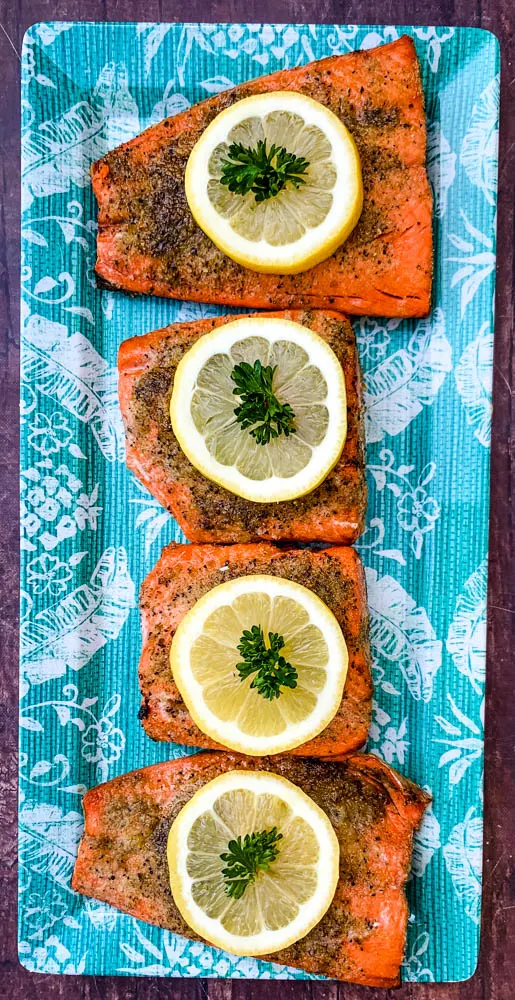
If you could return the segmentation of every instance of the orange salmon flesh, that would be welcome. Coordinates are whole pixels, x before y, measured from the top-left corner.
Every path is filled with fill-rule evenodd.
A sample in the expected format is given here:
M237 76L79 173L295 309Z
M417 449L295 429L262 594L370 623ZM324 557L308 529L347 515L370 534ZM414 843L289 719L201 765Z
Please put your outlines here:
M230 753L204 753L154 765L119 777L88 791L84 797L85 827L72 880L73 890L107 903L139 919L192 939L197 937L182 918L171 895L166 852L169 827L182 807L198 789L221 773L239 768L272 771L290 780L310 796L328 815L340 843L340 877L332 904L320 922L303 939L269 957L274 961L337 979L385 988L397 985L404 950L408 910L404 889L410 869L413 831L419 823L430 797L375 756L355 754L335 763L291 758L246 758Z
M342 700L338 712L321 734L289 753L296 755L330 758L357 749L365 743L371 718L372 686L367 600L363 568L356 552L351 547L336 547L317 552L307 549L282 549L266 543L228 546L200 545L180 545L173 543L164 549L160 559L143 583L140 598L142 621L143 647L139 667L139 677L142 696L140 715L145 731L155 740L168 741L205 748L220 748L218 744L199 730L193 721L173 680L169 656L172 639L179 622L201 597L217 585L244 575L261 574L279 576L301 584L314 592L333 612L341 628L348 648L349 664Z
M250 81L223 92L157 124L96 162L92 168L93 189L98 202L97 276L102 286L137 293L254 308L333 308L347 313L397 317L426 316L430 308L432 273L432 198L426 170L426 124L419 66L412 38L406 36L376 49L337 55ZM260 274L247 269L228 258L196 224L185 197L184 176L189 153L209 123L223 110L242 98L281 89L304 93L333 111L351 132L360 154L365 199L361 218L349 238L327 259L303 273L290 275Z
M198 338L232 319L228 316L177 324L122 342L119 352L119 399L126 432L127 464L147 488L175 517L189 540L199 542L247 542L261 540L319 541L346 544L354 542L364 528L367 496L365 468L364 413L360 368L354 333L346 317L326 310L268 314L303 324L325 340L336 354L344 372L347 398L347 437L339 460L323 482L310 493L294 500L277 503L257 503L241 498L206 478L192 465L179 446L171 425L170 404L176 368L182 357Z

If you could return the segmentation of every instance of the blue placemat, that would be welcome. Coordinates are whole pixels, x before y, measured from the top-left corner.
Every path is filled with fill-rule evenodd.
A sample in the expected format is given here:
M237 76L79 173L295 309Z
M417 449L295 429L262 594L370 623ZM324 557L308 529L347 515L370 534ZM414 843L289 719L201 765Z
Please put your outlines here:
M269 978L313 978L255 959L238 959L142 923L71 892L70 879L82 826L81 793L88 787L127 770L188 752L178 746L153 744L139 727L137 668L140 638L136 598L138 586L168 540L181 537L177 525L125 470L123 434L117 403L116 354L121 339L168 323L220 312L216 307L128 297L95 289L95 208L88 175L91 162L145 127L209 95L254 76L328 55L378 45L407 32L414 37L421 63L429 124L429 165L435 200L435 295L431 318L418 321L355 319L354 324L367 383L369 522L359 548L367 568L377 694L369 747L433 793L434 803L416 837L412 878L408 888L410 919L403 978L415 981L460 980L471 976L477 960L481 900L483 708L485 669L487 553L499 79L499 48L493 35L476 29L334 25L114 24L39 23L25 35L22 70L23 133L21 487L22 561L19 953L25 967L42 972Z

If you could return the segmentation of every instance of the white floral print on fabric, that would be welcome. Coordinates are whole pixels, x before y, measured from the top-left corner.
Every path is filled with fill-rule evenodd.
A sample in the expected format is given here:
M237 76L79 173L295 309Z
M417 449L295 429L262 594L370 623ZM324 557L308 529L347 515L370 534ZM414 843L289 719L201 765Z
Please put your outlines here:
M492 396L493 340L493 333L489 322L484 322L476 339L467 345L455 368L455 377L457 389L465 408L468 422L474 429L474 435L483 447L489 447L491 436Z
M442 130L440 121L429 123L427 138L427 165L434 201L434 211L437 218L441 218L446 214L449 190L452 186L456 175L456 164L457 154L452 151L449 141Z
M75 859L77 848L83 829L83 816L74 809L65 810L46 801L47 789L45 785L44 798L38 799L37 803L27 800L21 807L20 816L19 860L22 867L35 874L50 873L53 882L58 884L61 888L68 889Z
M100 765L100 770L104 770L106 766L118 760L125 746L125 736L119 728L115 727L109 717L118 710L120 702L120 696L116 695L112 700L114 703L107 706L102 717L97 721L89 724L82 736L82 755L88 762Z
M447 641L447 650L451 655L457 669L468 678L478 694L485 679L486 640L487 588L488 565L486 559L465 583L464 591L457 599L453 620L450 626Z
M40 412L35 415L34 422L30 424L30 432L28 436L28 443L45 457L53 453L57 453L68 445L72 437L72 431L65 416L61 412L56 411L48 416L44 413Z
M113 720L120 710L121 696L117 693L110 698L101 711L98 706L99 696L80 698L77 686L70 683L63 688L62 698L24 705L21 709L20 727L32 733L53 732L56 752L52 761L40 759L28 771L29 757L23 753L20 765L20 775L23 780L40 787L58 787L70 793L81 794L85 789L83 785L71 786L67 783L73 770L68 756L58 751L60 737L66 742L71 730L80 733L81 755L87 763L96 765L95 772L99 782L107 779L110 766L119 760L126 746L126 736Z
M421 823L413 836L412 865L412 872L418 878L422 878L435 853L441 848L440 831L440 824L433 810L434 803L432 801L425 811ZM431 789L426 785L424 789L428 794L432 795Z
M63 540L72 538L87 528L96 532L102 508L98 503L99 487L97 483L90 494L84 491L83 483L64 462L55 467L49 459L21 472L20 486L21 500L20 506L21 526L22 533L21 548L34 553L39 543L47 551L53 551ZM79 565L78 552L69 557L72 565Z
M89 425L102 452L108 461L122 461L124 457L124 437L117 396L117 373L115 368L111 368L82 333L75 332L70 335L68 327L45 319L37 314L30 317L24 330L25 348L22 363L22 378L40 393L58 403L78 420Z
M28 942L19 942L19 954L24 966L28 971L49 974L81 975L85 969L86 955L77 964L72 959L71 952L62 943L57 936L51 935L45 942L44 946L39 946L33 949Z
M374 367L366 369L365 392L367 441L371 443L383 440L386 434L397 436L422 412L424 406L433 404L447 374L451 369L451 348L445 332L445 321L443 311L437 307L429 320L420 320L407 343L398 337L391 339L392 351Z
M136 529L143 529L145 537L145 552L148 556L153 546L154 542L159 541L162 546L167 539L163 529L174 529L174 540L184 540L182 534L168 512L164 510L160 503L152 498L140 483L136 480L135 485L142 496L130 499L130 503L140 509L135 522Z
M409 536L411 549L416 559L420 559L424 541L424 536L433 531L440 514L440 508L438 502L428 491L426 487L434 478L436 471L436 463L430 461L416 477L415 465L400 465L395 469L395 455L388 449L382 449L379 454L379 463L369 462L367 467L375 482L378 492L388 490L396 500L396 519L398 524Z
M66 583L72 578L73 574L67 562L62 562L55 556L46 553L31 560L27 565L27 577L28 583L33 585L33 589L36 594L41 594L48 590L53 597L66 590Z
M481 817L475 815L476 807L471 807L467 812L462 822L458 823L451 832L448 842L443 846L443 853L447 869L451 877L455 892L464 905L464 910L466 914L474 923L479 924L480 918L483 823Z
M450 714L445 717L440 715L435 715L435 721L443 732L434 741L437 745L449 747L441 755L439 761L439 769L449 765L448 775L449 785L454 786L459 784L470 767L477 761L482 762L484 747L483 733L484 717L484 701L481 705L477 722L467 716L458 706L449 692L446 697L450 707Z
M451 282L451 289L461 284L460 295L461 312L462 318L468 306L473 301L481 285L493 274L495 267L495 259L494 239L481 231L472 223L464 211L460 209L460 216L461 226L465 228L466 236L456 233L449 233L448 238L454 248L460 252L462 256L452 256L447 258L448 261L460 265L454 272Z
M416 606L415 601L394 578L388 575L380 578L374 569L366 569L368 599L370 611L370 631L372 651L375 667L397 682L399 671L415 701L429 701L432 695L434 678L441 665L442 642L438 640L424 609Z
M90 101L82 100L70 107L55 119L39 123L37 127L26 131L22 137L23 159L22 208L29 208L34 199L71 190L72 186L84 187L90 183L89 170L92 163L114 146L133 137L139 130L138 107L128 90L128 78L126 66L122 63L108 63L101 70ZM24 42L28 66L34 57L31 49ZM48 85L56 89L56 84L50 81Z
M411 982L434 982L434 976L430 968L424 965L424 957L428 951L429 941L429 933L426 931L420 934L416 939L409 954L404 959L402 963L402 977L404 981Z
M388 763L396 766L405 764L409 745L407 737L407 718L403 718L398 728L392 724L392 717L374 701L373 706L373 717L369 732L370 751L381 757Z
M488 83L473 108L469 125L461 146L460 160L471 183L480 189L489 203L494 204L494 195L497 185L498 147L499 128L498 124L499 112L499 78L495 77Z
M26 621L20 629L21 649L24 676L32 683L40 683L46 680L62 676L68 667L76 671L85 666L94 654L109 640L117 637L135 603L134 585L127 568L127 554L124 548L111 548L106 549L94 570L88 583L82 585L62 598L60 602L38 613L32 621Z
M415 36L427 43L427 60L430 68L434 74L438 69L443 45L453 37L456 28L443 26L426 26L428 27L413 28Z
M402 322L398 319L378 320L366 317L358 317L352 322L359 350L361 364L366 370L370 366L382 360L386 355L391 342L395 337L395 332Z

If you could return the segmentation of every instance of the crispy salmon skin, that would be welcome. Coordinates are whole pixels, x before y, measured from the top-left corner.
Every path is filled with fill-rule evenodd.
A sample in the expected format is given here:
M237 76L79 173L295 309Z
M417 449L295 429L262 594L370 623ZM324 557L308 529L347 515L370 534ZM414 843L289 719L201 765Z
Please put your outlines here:
M333 902L320 923L301 940L270 957L277 962L334 978L383 988L397 986L405 942L408 911L404 890L411 863L412 836L430 797L382 761L371 755L352 755L337 763L289 758L246 758L230 753L204 753L151 766L114 779L87 792L84 797L85 827L72 880L73 890L112 905L140 919L193 939L197 936L182 919L170 892L166 850L169 829L178 812L198 789L221 773L239 768L270 771L282 775L300 787L327 813L340 843L340 877Z
M427 315L430 305L432 270L432 200L426 170L426 129L420 72L413 41L406 36L372 50L334 56L247 82L219 94L157 124L96 162L92 168L93 189L98 201L97 277L102 285L131 292L256 308L320 308L327 306L349 313L401 317ZM244 97L276 90L299 91L331 109L349 129L357 143L362 165L364 197L363 213L350 238L325 261L303 273L291 275L257 274L234 262L218 249L196 224L185 197L184 176L189 153L204 130L219 112Z
M323 482L312 492L295 500L266 504L243 499L204 477L190 462L178 444L170 421L170 402L177 365L185 353L199 337L232 318L227 316L179 324L122 342L119 353L119 399L126 432L127 464L149 490L176 518L188 539L199 542L243 542L261 539L352 543L363 530L367 496L365 470L364 418L360 369L354 334L348 320L340 314L324 311L295 311L271 314L303 324L323 338L337 355L345 376L347 400L347 437L341 457Z
M285 550L266 543L228 546L198 545L178 545L173 543L164 549L160 559L143 583L140 598L143 644L139 675L142 698L140 717L147 734L155 739L208 748L220 747L196 727L172 678L169 655L173 636L180 621L197 600L217 585L240 576L255 574L276 575L304 585L320 597L337 618L348 646L349 664L342 700L337 714L322 733L290 753L316 757L337 756L363 746L367 738L371 712L372 686L367 602L363 568L356 552L351 547L335 547L318 553L308 549Z

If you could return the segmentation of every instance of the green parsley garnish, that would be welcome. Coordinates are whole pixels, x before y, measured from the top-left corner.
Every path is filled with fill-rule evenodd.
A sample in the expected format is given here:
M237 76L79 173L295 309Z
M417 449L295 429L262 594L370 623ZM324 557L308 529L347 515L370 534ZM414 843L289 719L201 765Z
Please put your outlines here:
M289 403L281 403L274 394L272 383L277 366L262 366L260 361L256 360L253 366L246 362L242 362L234 367L230 377L236 384L233 394L241 397L241 404L233 410L243 430L253 427L250 433L257 443L263 445L269 443L271 438L276 438L283 432L286 437L295 432L294 420L296 415Z
M231 192L238 194L245 195L251 192L255 195L255 199L258 203L275 196L290 182L297 188L306 181L303 175L309 167L309 160L288 152L285 148L273 144L268 151L266 140L258 140L255 148L246 147L241 143L232 143L228 149L228 158L223 164L220 182L228 187Z
M279 854L277 846L278 841L282 839L282 834L278 833L276 826L268 831L264 830L258 833L246 834L243 840L240 835L236 840L231 840L228 845L228 852L220 855L222 861L226 862L227 866L221 871L224 877L226 894L235 899L241 899L248 885L253 883L258 871L266 871Z
M265 698L271 701L281 695L281 687L296 688L298 675L296 669L279 653L285 644L284 638L277 633L268 632L269 648L266 644L262 627L254 624L250 630L244 630L240 642L237 647L244 660L235 665L242 680L254 673L257 673L250 686Z

